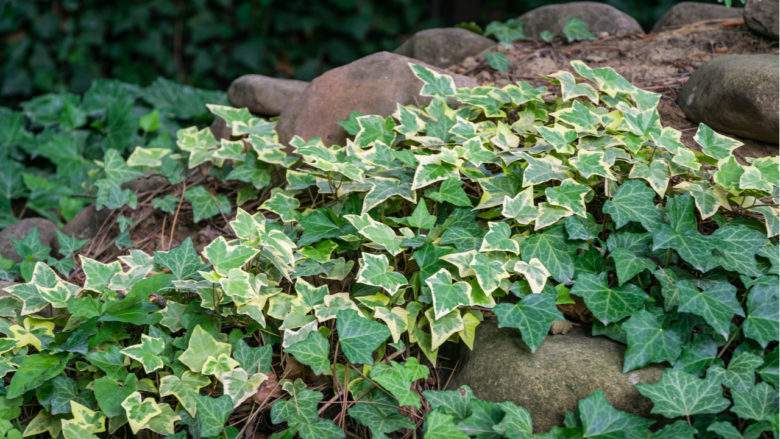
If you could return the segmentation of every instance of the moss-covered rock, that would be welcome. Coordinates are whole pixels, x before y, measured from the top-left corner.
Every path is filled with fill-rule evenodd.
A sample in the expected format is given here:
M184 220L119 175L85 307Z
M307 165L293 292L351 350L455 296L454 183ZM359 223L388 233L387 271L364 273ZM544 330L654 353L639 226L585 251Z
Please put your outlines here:
M495 401L511 400L525 407L531 413L535 431L544 431L562 423L565 411L576 409L578 401L599 389L603 390L612 404L619 409L637 414L648 415L652 404L634 388L634 384L655 382L660 378L662 367L652 367L628 373L622 373L624 346L606 338L588 336L579 327L564 335L549 335L537 352L531 353L522 342L519 333L514 330L499 329L493 321L485 321L478 329L473 350L453 381L453 386L468 384L479 398Z

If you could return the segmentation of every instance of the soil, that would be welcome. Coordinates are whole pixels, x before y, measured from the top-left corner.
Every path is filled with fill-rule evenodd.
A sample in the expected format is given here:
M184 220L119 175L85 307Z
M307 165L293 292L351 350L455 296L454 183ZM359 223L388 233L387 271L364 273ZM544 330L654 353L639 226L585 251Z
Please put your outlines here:
M738 19L700 21L683 27L650 34L619 37L608 37L593 41L585 41L572 44L532 42L518 42L509 48L499 47L499 51L505 54L510 62L509 72L502 73L490 68L481 56L471 57L448 69L452 72L474 77L482 84L495 83L500 85L516 81L526 81L536 85L550 85L544 76L559 70L572 70L569 65L570 60L581 60L593 67L612 67L634 84L643 89L663 94L659 109L663 124L683 131L683 142L690 147L697 148L692 138L698 125L687 119L675 101L680 88L695 69L715 56L734 53L778 53L777 43L757 36L748 30L742 19ZM741 139L746 145L736 150L738 157L772 155L777 154L777 146Z

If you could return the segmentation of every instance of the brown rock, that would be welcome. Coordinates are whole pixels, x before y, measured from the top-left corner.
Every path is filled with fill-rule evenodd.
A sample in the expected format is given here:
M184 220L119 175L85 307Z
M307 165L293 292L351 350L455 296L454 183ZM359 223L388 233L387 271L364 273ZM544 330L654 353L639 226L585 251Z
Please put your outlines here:
M605 338L589 336L576 327L566 335L549 335L536 353L531 353L523 343L517 330L498 329L494 322L486 321L478 328L473 350L451 386L470 385L478 398L497 402L509 400L525 407L532 416L535 431L545 431L554 426L562 423L564 414L568 410L576 410L578 401L599 389L603 390L612 404L620 410L647 416L653 404L634 388L634 384L656 382L662 373L662 367L651 367L628 373L622 373L624 345Z
M623 36L631 34L644 34L641 26L632 17L609 5L603 3L584 1L548 5L539 7L528 12L518 18L523 24L524 33L530 38L538 39L541 32L548 31L554 34L561 34L565 25L572 17L576 17L584 21L588 26L589 31L595 35L606 34L610 36Z
M63 232L68 235L76 237L80 239L91 239L96 235L104 221L108 218L110 211L109 209L96 210L94 205L89 205L81 210L76 216L63 227Z
M54 244L55 232L58 228L52 221L42 218L27 218L7 227L0 232L0 256L19 262L21 260L14 247L14 242L23 238L34 229L38 229L40 240L44 245L50 247Z
M744 9L744 18L747 25L751 30L761 35L777 40L779 35L778 31L779 23L779 15L780 5L777 0L748 0Z
M705 123L716 130L747 138L778 145L778 101L780 94L778 90L778 69L780 65L776 54L763 54L739 55L726 55L714 58L697 69L680 90L677 102L690 120Z
M711 20L732 19L742 17L743 12L742 8L732 7L727 7L723 5L699 2L682 2L675 5L666 12L653 27L653 31L656 32L661 30L679 27L696 22L706 20Z
M395 111L396 103L407 104L424 104L431 99L418 96L423 83L415 77L408 64L421 62L404 56L385 52L380 52L359 59L349 64L331 70L314 79L295 102L286 108L280 117L277 129L281 141L286 144L295 134L307 139L318 135L327 144L344 144L347 133L337 123L345 119L354 111L366 114L389 115ZM462 87L477 86L474 79L458 75L452 75L457 86ZM439 72L443 70L428 65Z
M443 68L460 62L470 56L476 55L489 48L493 47L497 44L492 40L483 36L462 28L434 28L418 32L408 39L396 49L395 53L419 60L435 66Z
M235 79L231 84L228 90L228 99L233 106L241 108L246 107L252 114L263 116L278 116L288 104L295 100L306 87L308 83L304 81L269 77L255 74L248 74Z

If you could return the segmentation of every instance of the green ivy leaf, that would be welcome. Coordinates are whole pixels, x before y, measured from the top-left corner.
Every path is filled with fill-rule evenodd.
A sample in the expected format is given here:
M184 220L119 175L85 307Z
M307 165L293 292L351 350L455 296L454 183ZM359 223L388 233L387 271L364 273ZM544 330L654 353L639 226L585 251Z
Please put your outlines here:
M605 324L621 320L639 310L647 299L647 295L638 287L632 284L627 284L621 287L613 288L608 286L606 273L596 274L582 272L578 274L570 293L582 297L588 308L598 320Z
M682 336L677 328L665 326L655 315L645 310L640 310L623 323L622 327L626 334L628 347L625 353L623 368L623 373L646 366L647 364L668 361L671 365L679 356L682 349Z
M773 387L766 383L760 383L747 390L733 390L732 395L734 403L730 410L742 418L759 421L776 421L778 406L778 397L777 392Z
M186 190L184 195L188 202L192 205L193 213L193 221L200 222L201 220L208 219L219 214L228 215L232 209L230 202L225 196L219 194L215 195L210 192L204 187L199 185Z
M660 381L653 384L639 384L635 386L642 395L650 399L654 405L651 413L659 414L668 418L673 418L681 416L690 416L698 414L705 414L718 413L726 409L730 403L723 395L720 380L710 376L703 379L679 370L671 369L665 369Z
M744 313L737 298L737 291L735 287L726 281L720 281L702 280L699 287L685 288L679 288L679 311L699 315L719 334L726 339L729 334L731 320L735 315L744 316Z
M592 438L627 437L645 435L653 421L615 409L609 402L603 390L598 390L578 402L578 407L583 426L583 437Z
M770 342L778 340L778 333L780 326L780 312L778 312L778 302L777 277L771 276L760 279L750 290L747 301L747 315L742 328L745 336L758 342L762 347L766 347Z
M555 280L562 283L570 283L574 273L574 262L570 248L561 234L554 231L545 231L547 232L533 234L521 242L521 254L524 261L529 262L536 257L546 268Z
M666 215L669 223L659 224L653 232L653 250L672 249L676 251L680 257L700 271L705 272L709 270L713 264L711 240L699 233L695 216L693 199L687 194L667 198Z
M315 374L322 375L331 375L331 365L329 355L329 340L319 332L315 330L310 332L304 339L286 347L285 352L292 355L298 361L305 365L309 366Z
M196 399L197 411L197 424L201 435L205 437L217 436L223 431L224 425L233 409L233 402L230 396L224 395L214 398L204 395L197 395Z
M357 311L350 309L338 311L336 321L337 329L342 350L347 358L351 363L369 364L373 363L372 353L391 335L388 328L384 325L375 321L364 318Z
M197 253L192 243L192 239L188 236L180 245L173 249L166 251L156 251L154 254L154 263L170 270L176 280L186 279L196 274L203 266L203 262Z
M501 303L495 306L493 310L498 320L498 327L511 327L520 330L523 340L532 352L536 351L541 344L552 325L552 321L564 319L555 304L555 296L544 294L532 294L525 297L516 303Z
M618 248L609 254L614 263L620 287L643 271L648 271L652 272L656 269L656 264L648 258L638 256L629 250L624 248Z
M620 228L630 222L637 222L641 224L648 230L652 230L661 222L661 213L654 203L655 193L639 180L628 180L620 186L611 199L605 202L603 209L605 213L610 215L618 228Z
M454 421L453 416L437 411L432 411L426 416L424 430L424 437L427 439L467 439L470 437L459 430Z
M420 364L416 358L410 357L403 363L393 362L376 364L370 373L371 379L380 385L394 396L399 402L401 406L410 406L416 408L421 408L421 403L418 394L410 389L413 383L418 380L427 378L429 374L429 369L425 366Z

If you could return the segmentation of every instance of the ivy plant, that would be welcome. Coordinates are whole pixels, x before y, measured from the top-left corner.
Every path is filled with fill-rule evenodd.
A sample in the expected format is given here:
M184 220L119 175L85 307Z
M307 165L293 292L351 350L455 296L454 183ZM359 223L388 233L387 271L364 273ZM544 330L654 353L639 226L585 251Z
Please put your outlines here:
M345 145L326 145L317 137L280 144L272 123L254 117L246 110L213 105L208 108L231 128L232 138L216 140L208 129L189 128L178 131L176 151L136 148L128 160L117 160L105 172L166 174L167 157L192 170L203 168L260 194L256 209L240 209L239 193L193 185L183 195L197 221L225 215L228 231L197 252L189 239L172 250L149 253L134 248L115 262L80 257L84 284L72 282L42 262L35 263L30 281L9 287L0 328L2 387L0 419L6 436L46 434L70 438L147 431L171 437L232 437L249 404L255 412L268 411L272 437L345 438L344 428L378 437L419 428L427 438L532 437L532 414L514 403L477 399L468 387L440 391L429 384L446 344L474 345L477 328L489 319L513 331L532 352L539 348L554 321L567 317L558 305L581 301L592 318L593 336L607 336L627 345L622 369L627 372L653 364L665 367L660 381L636 386L652 403L652 419L614 409L600 389L583 399L562 424L543 437L692 437L714 433L730 438L778 434L777 366L778 358L778 156L739 161L733 153L741 144L701 124L695 136L701 150L686 148L677 129L662 126L657 109L660 95L636 88L610 68L595 68L573 61L572 71L550 75L552 89L521 83L458 89L451 78L418 65L409 66L422 83L423 106L399 105L391 116L353 114L344 124L350 136ZM293 360L308 372L288 377L281 364Z

